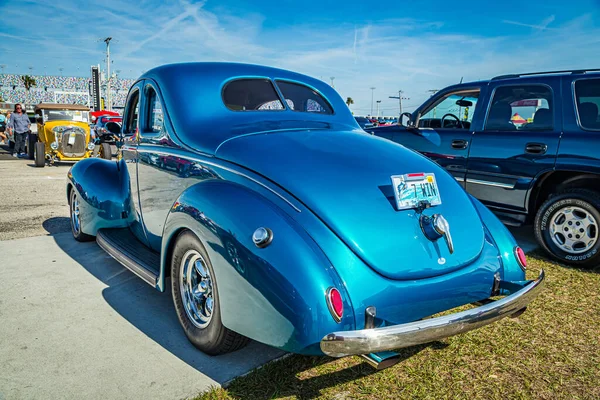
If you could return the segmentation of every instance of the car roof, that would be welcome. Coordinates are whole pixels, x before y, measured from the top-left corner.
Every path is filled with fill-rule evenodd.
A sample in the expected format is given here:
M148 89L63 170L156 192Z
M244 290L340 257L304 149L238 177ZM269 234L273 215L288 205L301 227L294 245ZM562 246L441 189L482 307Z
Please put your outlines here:
M40 103L36 105L35 109L36 113L39 110L68 110L85 111L89 111L89 107L87 106L75 104L70 104L50 103Z
M154 84L161 95L165 108L168 112L166 118L172 125L178 138L187 145L206 153L213 154L222 142L241 135L285 129L341 129L350 130L359 128L344 100L330 85L320 80L298 73L281 69L251 64L211 62L197 62L165 65L149 70L138 79ZM334 110L333 114L325 114L305 112L296 112L291 110L235 111L228 109L222 99L222 93L227 83L235 79L253 79L283 80L307 86L327 100ZM224 121L215 125L214 120Z

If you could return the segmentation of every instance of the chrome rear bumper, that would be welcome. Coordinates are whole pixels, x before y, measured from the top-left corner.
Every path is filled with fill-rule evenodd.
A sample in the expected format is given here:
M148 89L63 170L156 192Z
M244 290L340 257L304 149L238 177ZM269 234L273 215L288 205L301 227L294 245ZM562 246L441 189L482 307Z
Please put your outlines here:
M430 342L479 328L503 318L520 312L538 295L544 284L545 274L542 269L537 279L529 283L521 289L499 300L468 310L439 317L422 320L404 324L362 330L333 332L324 337L320 343L321 350L329 356L336 357L374 353L402 348Z

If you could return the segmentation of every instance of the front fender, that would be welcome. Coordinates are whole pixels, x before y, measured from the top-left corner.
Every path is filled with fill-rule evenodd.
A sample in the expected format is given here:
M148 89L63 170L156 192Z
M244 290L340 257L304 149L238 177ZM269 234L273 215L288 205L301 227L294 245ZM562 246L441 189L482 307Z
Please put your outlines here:
M274 204L259 194L239 184L217 180L208 180L189 187L174 203L167 218L163 234L161 272L159 278L159 286L164 285L164 278L170 263L171 249L179 233L184 229L192 230L203 244L210 257L216 277L222 321L227 328L260 342L292 352L308 354L322 354L319 348L319 342L323 335L332 329L354 329L354 316L345 290L335 270L317 245L299 225ZM341 322L335 323L326 305L325 294L329 286L336 286L342 294L346 312ZM273 240L270 245L262 249L255 246L252 240L252 233L259 227L270 228L273 233Z
M511 233L505 226L489 209L473 196L469 195L471 201L479 214L482 221L486 227L496 245L502 262L503 270L503 279L507 281L525 281L525 273L519 265L515 253L515 248L518 244Z
M116 162L99 158L87 158L76 163L69 171L67 177L67 200L72 189L76 190L81 200L80 209L81 229L83 233L95 236L100 228L120 228L127 227L134 216L129 177L124 160Z

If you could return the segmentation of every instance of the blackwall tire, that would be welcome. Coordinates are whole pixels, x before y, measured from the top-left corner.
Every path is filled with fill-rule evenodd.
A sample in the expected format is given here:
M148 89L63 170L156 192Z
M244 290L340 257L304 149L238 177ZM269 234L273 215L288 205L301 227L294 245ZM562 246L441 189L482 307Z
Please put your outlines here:
M32 133L28 135L27 152L29 161L30 160L34 160L35 156L35 148L37 141L37 134Z
M101 143L102 153L102 155L101 153L103 159L108 159L108 160L112 159L112 151L111 147L109 143Z
M81 220L79 203L80 201L79 197L75 189L71 189L71 192L69 197L70 219L70 223L72 231L73 236L76 240L80 242L84 242L93 241L95 238L92 236L81 232Z
M217 283L213 268L207 253L198 238L191 231L184 231L176 239L171 261L171 285L173 300L178 319L187 337L193 345L203 352L210 355L219 355L237 350L245 346L249 340L245 337L226 328L221 321L221 317ZM204 289L193 297L190 287ZM207 303L212 305L206 308ZM210 308L211 312L206 312Z
M600 265L600 193L585 189L569 189L551 196L544 202L537 212L534 224L535 235L540 246L554 258L564 263L587 268L591 268Z
M36 142L34 146L34 162L36 167L44 167L45 165L45 147L44 143L40 142Z

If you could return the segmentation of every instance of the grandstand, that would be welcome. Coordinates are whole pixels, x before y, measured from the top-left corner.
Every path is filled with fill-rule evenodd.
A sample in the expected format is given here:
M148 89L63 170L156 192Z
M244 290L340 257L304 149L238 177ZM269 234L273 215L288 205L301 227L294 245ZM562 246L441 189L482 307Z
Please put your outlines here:
M90 78L86 77L74 77L58 76L36 75L32 76L37 83L27 91L21 78L24 75L12 74L0 74L0 96L6 103L23 103L29 106L44 102L91 105L90 92ZM134 83L134 79L113 79L111 94L113 108L123 108L129 88ZM104 84L101 86L102 96L106 97Z

